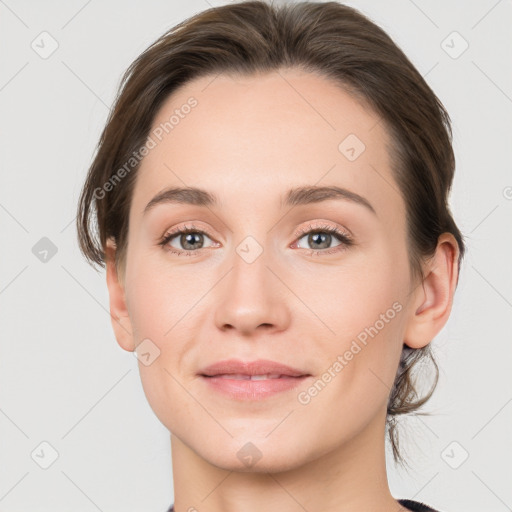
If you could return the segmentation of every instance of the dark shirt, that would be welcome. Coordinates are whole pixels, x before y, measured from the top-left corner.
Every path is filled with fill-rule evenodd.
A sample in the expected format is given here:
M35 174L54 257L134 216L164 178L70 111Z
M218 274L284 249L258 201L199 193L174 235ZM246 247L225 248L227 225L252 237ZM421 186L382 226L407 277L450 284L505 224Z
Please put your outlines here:
M414 512L440 512L436 510L421 502L416 501L407 499L398 499L397 501L406 508ZM173 504L166 512L174 512Z

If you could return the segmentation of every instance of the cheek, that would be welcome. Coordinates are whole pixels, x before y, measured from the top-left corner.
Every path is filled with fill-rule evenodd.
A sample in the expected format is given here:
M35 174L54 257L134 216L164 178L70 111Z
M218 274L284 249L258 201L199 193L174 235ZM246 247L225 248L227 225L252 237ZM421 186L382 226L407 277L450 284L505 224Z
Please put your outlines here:
M402 324L402 315L397 314L397 309L405 309L404 303L409 283L406 256L396 251L388 251L384 248L378 250L348 258L337 266L317 267L312 274L311 268L294 268L293 274L287 277L292 280L294 292L305 301L317 318L308 315L312 328L320 328L328 335L319 339L326 339L332 348L332 341L346 342L355 338L366 329L376 324L379 331L388 332Z
M142 282L142 276L140 276L139 281L135 282L132 291L130 299L129 313L136 345L144 339L149 338L156 344L160 346L163 335L171 326L169 325L170 319L168 312L172 310L172 298L170 293L164 294L160 283Z
M319 291L311 295L311 284L308 304L313 304L324 325L329 326L330 334L316 338L320 344L317 353L323 354L323 367L336 377L331 379L330 374L324 376L333 381L332 391L345 397L341 400L336 399L337 404L348 401L355 406L362 397L368 405L384 401L394 381L406 323L406 292L409 283L408 279L407 254L382 250L363 260L354 261L353 265L329 271L329 275L317 276L315 282ZM303 294L307 291L308 279L300 284L302 291L297 292Z
M360 280L354 283L345 281L346 286L342 292L338 291L341 300L336 304L331 303L323 312L325 321L329 323L336 335L320 338L315 352L323 354L323 366L313 385L305 390L299 398L305 423L314 430L323 429L326 444L340 439L340 434L345 442L359 432L374 419L376 415L385 413L389 396L396 374L398 360L402 345L404 308L387 287L377 293L374 282L364 283Z
M131 261L131 269L127 269L129 273L130 284L127 290L128 308L134 337L137 344L149 339L151 343L144 346L149 347L151 361L146 365L139 359L139 373L144 392L151 407L162 423L175 431L179 431L175 422L187 424L193 420L188 417L192 414L193 404L186 399L187 395L178 383L183 381L179 371L183 357L190 348L190 338L185 331L191 308L198 299L177 272L171 272L143 257L138 258L134 257Z
M173 271L163 267L158 261L135 256L131 262L131 267L126 274L130 284L127 293L128 308L134 334L137 336L136 343L145 338L149 338L162 350L166 341L172 337L174 327L186 314L192 305L195 294L193 285L189 286L178 269Z
M316 423L309 413L313 408L318 421L347 421L343 413L349 410L360 411L360 422L370 417L385 403L395 376L405 316L404 291L408 285L407 256L405 251L382 244L378 249L343 261L336 265L318 265L300 263L279 269L284 281L292 285L293 293L284 305L293 317L292 325L305 341L302 348L306 356L310 354L319 374L325 369L325 390L311 397L310 405L295 403L305 414L303 421ZM218 268L198 265L193 273L187 265L171 266L163 260L155 260L135 255L126 270L129 283L129 311L136 343L148 337L160 349L160 357L150 366L139 365L144 390L152 407L164 423L169 425L175 409L179 405L181 418L186 414L192 414L193 407L182 394L179 387L166 371L178 377L186 377L186 368L195 349L194 341L205 318L215 307L216 302L207 294L219 278Z

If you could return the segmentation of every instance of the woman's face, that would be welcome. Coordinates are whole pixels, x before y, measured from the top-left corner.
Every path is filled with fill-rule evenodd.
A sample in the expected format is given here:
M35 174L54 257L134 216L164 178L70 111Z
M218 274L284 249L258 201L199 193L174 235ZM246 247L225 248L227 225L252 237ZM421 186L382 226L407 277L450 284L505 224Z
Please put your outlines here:
M387 133L379 118L326 78L294 69L250 77L208 76L186 84L165 101L154 122L149 151L138 172L131 208L123 290L131 336L118 336L119 344L129 351L139 344L139 367L145 393L158 418L176 436L203 459L225 469L263 471L292 468L349 445L358 436L369 433L381 443L389 392L394 380L408 322L413 314L411 302L415 288L409 272L405 206L392 175ZM278 383L202 377L204 367L230 359L242 361L269 360L295 368L308 377L282 377L283 389L266 395L265 390L277 390ZM178 193L161 195L170 188L200 188L205 194ZM165 236L177 229L191 228L195 233L175 236L162 245ZM206 204L206 193L217 200Z

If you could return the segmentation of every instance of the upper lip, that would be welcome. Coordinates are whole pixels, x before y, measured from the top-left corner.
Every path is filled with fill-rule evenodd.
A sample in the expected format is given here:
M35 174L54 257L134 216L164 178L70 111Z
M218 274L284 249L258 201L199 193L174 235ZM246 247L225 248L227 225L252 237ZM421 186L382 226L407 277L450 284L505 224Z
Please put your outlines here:
M276 374L297 377L308 375L308 373L298 369L274 361L262 359L246 362L235 359L230 359L217 362L200 370L200 375L209 376L232 374L237 374L253 376L257 375Z

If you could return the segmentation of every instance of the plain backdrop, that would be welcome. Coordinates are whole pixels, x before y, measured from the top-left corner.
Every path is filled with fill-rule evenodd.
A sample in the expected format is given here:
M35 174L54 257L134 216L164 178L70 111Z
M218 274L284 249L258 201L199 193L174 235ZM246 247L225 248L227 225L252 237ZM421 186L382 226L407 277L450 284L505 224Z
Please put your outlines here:
M78 251L74 221L79 192L124 69L156 38L186 17L220 3L212 0L124 2L120 0L21 1L0 0L0 173L1 260L0 265L0 512L166 511L173 499L169 433L150 409L142 390L135 357L117 346L110 323L105 275L90 268ZM407 54L447 108L453 123L457 170L450 203L455 217L469 246L449 322L432 344L441 372L438 388L426 408L432 416L403 420L402 443L414 468L408 472L397 469L389 458L389 479L393 496L421 500L445 512L503 512L512 508L512 441L512 357L512 178L511 167L512 103L511 42L512 4L511 0L453 1L390 0L378 1L348 1L383 27Z

